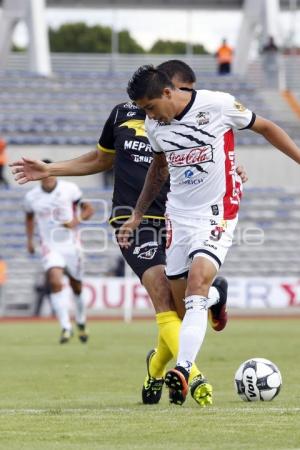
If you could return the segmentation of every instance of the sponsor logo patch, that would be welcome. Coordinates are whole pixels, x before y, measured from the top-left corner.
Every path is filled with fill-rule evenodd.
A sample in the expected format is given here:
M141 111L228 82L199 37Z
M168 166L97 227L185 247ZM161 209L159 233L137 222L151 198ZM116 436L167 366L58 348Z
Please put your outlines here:
M204 244L204 246L211 248L215 250L217 250L217 247L214 245L208 242L210 241L206 240L205 240L203 244Z
M219 210L218 205L211 205L212 214L215 215L219 215Z
M209 123L210 119L210 113L208 112L199 112L196 116L196 120L199 126L200 125L204 125Z
M170 166L175 167L194 167L200 172L209 173L205 171L201 165L206 163L213 162L213 152L214 148L209 144L208 145L196 147L189 149L182 153L178 153L175 151L171 151L166 154L167 161Z
M234 106L238 111L243 112L246 110L246 107L241 103L237 100L234 101Z
M149 242L145 243L140 246L135 247L133 254L137 255L138 259L142 259L149 260L153 259L158 249L158 243L154 241L153 242Z

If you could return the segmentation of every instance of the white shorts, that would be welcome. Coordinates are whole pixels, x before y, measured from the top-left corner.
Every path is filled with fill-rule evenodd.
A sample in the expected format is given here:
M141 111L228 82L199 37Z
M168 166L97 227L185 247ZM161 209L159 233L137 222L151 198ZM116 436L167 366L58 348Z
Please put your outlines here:
M239 218L218 221L212 218L197 218L173 217L166 216L167 223L166 264L166 274L168 278L173 279L181 278L187 274L194 257L200 256L209 259L215 266L218 271L225 259L228 250L232 244L234 231Z
M61 250L55 247L50 248L42 247L42 264L45 271L47 271L52 268L57 267L65 269L66 273L76 280L81 281L83 276L83 259L80 250L73 245L69 247L64 246Z

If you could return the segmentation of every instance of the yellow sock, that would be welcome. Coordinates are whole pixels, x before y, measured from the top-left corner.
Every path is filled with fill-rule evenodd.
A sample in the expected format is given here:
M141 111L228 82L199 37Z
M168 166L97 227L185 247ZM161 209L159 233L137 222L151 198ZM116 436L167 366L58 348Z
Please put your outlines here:
M151 376L155 378L163 378L165 374L165 369L166 365L172 358L172 354L164 341L159 334L158 339L157 351L155 355L151 358L149 369L150 373Z
M150 375L158 379L164 375L165 367L172 357L176 360L177 358L179 347L179 336L181 324L181 320L180 319L175 311L169 311L156 314L156 319L159 331L159 335L157 353L152 358L150 364ZM190 380L201 373L194 363L190 374Z
M198 368L195 364L196 363L194 363L191 369L189 377L189 381L190 383L192 379L201 374L200 370Z
M170 341L172 333L172 329L174 329L175 337L178 341L178 333L177 328L180 329L180 319L175 311L170 311L156 314L156 320L158 327L158 341L157 352L151 359L149 368L151 376L155 378L160 378L164 376L165 369L166 365L172 358L173 354L172 349L172 345L170 345Z

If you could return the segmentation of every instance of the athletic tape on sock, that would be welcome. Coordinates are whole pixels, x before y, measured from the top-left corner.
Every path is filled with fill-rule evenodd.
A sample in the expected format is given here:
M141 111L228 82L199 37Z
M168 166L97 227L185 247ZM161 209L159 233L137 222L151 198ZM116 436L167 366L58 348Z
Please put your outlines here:
M193 295L189 296L184 299L185 303L185 307L186 311L191 310L199 311L202 310L206 310L207 308L207 298L203 296L196 295Z

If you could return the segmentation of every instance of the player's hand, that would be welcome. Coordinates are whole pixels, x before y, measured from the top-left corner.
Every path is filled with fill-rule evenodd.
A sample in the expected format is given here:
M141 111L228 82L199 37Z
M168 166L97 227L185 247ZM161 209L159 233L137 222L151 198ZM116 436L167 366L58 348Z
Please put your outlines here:
M240 165L236 168L236 172L240 177L243 184L247 182L248 181L248 177L244 167Z
M48 164L42 161L30 159L28 158L22 157L22 159L11 163L8 165L13 168L11 170L14 175L14 179L20 184L24 184L30 181L40 180L49 176L49 171Z
M27 244L27 250L29 254L34 254L35 252L35 248L32 242L29 241Z
M73 218L70 222L65 222L63 225L65 228L72 229L76 227L80 222L77 218Z
M134 230L139 226L142 219L142 217L137 215L134 211L129 219L122 225L118 231L117 235L117 239L120 246L120 247L125 248L129 248L131 244L130 239L133 235Z

